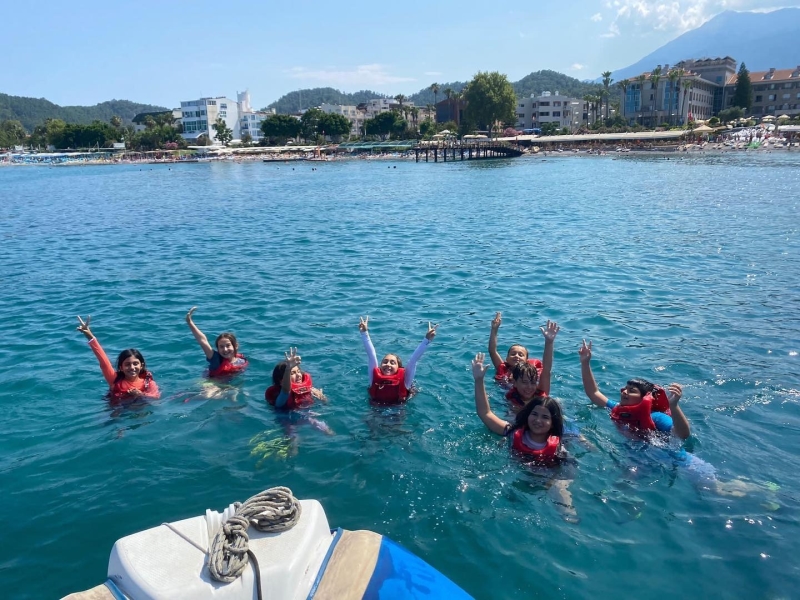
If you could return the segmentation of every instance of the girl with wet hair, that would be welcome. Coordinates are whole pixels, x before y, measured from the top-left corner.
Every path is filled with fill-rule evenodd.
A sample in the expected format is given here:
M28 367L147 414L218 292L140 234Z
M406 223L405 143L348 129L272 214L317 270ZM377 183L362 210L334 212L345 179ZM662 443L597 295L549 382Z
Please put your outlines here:
M161 395L151 373L146 369L145 359L137 349L128 349L121 352L117 361L116 370L112 365L108 357L90 329L90 315L85 321L78 315L79 325L77 329L87 338L90 347L98 360L103 375L109 385L109 399L115 403L126 403L142 398L157 398Z
M214 349L212 348L205 334L193 323L192 316L198 307L191 307L186 316L186 321L196 340L202 349L208 362L208 376L214 378L227 378L242 372L247 368L248 362L242 354L238 353L239 345L235 335L229 332L225 332L216 337Z

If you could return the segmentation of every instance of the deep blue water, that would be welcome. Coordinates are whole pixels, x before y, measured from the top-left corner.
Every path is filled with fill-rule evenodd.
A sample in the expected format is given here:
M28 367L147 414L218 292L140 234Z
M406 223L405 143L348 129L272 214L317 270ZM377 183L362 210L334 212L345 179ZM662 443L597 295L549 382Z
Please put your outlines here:
M55 597L102 582L113 541L138 530L220 508L274 485L288 485L298 497L320 499L332 526L379 531L409 548L478 598L581 598L607 595L778 598L794 597L798 579L800 402L800 155L772 153L674 159L560 157L439 165L389 161L310 164L208 164L0 169L0 308L6 331L0 350L0 478L2 535L0 566L4 592L15 598ZM572 490L580 523L565 523L545 491L548 478L519 465L475 416L469 360L486 346L492 316L503 310L500 351L520 340L540 356L543 341L538 329L548 318L559 322L552 392L592 445L571 447L576 460ZM679 447L645 449L622 438L603 410L592 408L582 391L577 349L583 338L594 340L597 384L611 398L630 376L684 383L683 407L694 429L685 449L715 468L719 482L743 479L765 487L740 498L722 495L672 458ZM418 395L402 409L375 409L366 403L366 362L357 329L358 316L367 314L378 355L391 351L407 358L422 338L429 320L440 324L439 333L417 369ZM124 347L139 347L164 393L161 400L139 409L113 410L102 397L108 387L76 326L77 315L92 314L92 329L112 358ZM298 346L306 367L331 400L314 410L336 433L331 438L305 423L281 422L262 399L274 365L289 346ZM235 332L252 366L222 399L200 399L204 360L183 319L194 304L196 324L212 338L225 329ZM489 387L495 412L507 415L501 391ZM295 455L283 434L295 434Z

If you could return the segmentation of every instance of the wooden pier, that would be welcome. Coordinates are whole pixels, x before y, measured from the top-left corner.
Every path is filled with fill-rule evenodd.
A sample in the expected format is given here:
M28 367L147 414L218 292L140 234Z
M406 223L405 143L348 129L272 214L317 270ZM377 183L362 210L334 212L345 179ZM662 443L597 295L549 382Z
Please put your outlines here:
M415 162L420 162L421 155L424 155L424 161L429 163L430 157L435 162L448 162L470 160L476 160L520 157L523 153L519 148L505 142L489 141L481 142L453 143L434 145L420 145L415 147Z

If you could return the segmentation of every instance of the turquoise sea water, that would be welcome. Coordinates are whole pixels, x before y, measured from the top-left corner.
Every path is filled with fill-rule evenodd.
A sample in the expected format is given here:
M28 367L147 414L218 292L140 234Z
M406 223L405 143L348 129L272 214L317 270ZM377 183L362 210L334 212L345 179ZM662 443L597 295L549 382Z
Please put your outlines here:
M675 159L562 157L439 165L388 161L311 164L208 164L0 169L0 306L6 337L0 348L0 461L1 577L6 598L55 597L102 582L114 540L144 528L218 509L274 485L288 485L298 497L320 499L332 526L381 532L413 551L478 598L581 598L606 595L793 598L798 580L800 405L800 156L775 153ZM469 360L486 347L491 317L502 309L501 351L519 340L541 355L540 326L549 318L559 321L552 392L593 447L571 446L577 460L572 491L580 523L564 522L544 489L548 479L521 466L475 416ZM577 349L583 337L595 342L594 370L601 389L612 398L629 376L684 383L683 405L695 434L684 447L714 468L720 482L741 478L771 487L740 498L722 495L666 448L646 448L622 438L603 411L592 408L582 391ZM368 314L376 352L409 356L433 320L440 332L417 368L418 395L404 408L376 409L366 403L366 361L357 330L358 316ZM92 314L92 329L113 359L123 347L141 348L164 396L143 409L112 410L103 398L106 387L90 349L75 328L77 315ZM280 422L262 398L275 362L289 346L297 346L308 369L331 400L314 411L336 434L330 437L307 424ZM199 305L194 321L212 338L225 329L235 331L252 366L238 384L239 398L200 399L204 358L183 320L190 306ZM495 412L506 415L500 390L489 387ZM282 438L293 427L296 455Z

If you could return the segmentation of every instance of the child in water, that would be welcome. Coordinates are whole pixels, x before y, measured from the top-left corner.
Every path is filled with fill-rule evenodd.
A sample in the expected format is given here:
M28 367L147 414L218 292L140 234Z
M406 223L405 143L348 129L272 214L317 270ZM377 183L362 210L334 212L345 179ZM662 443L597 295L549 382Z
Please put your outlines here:
M560 329L556 322L548 320L546 326L540 328L545 340L545 344L543 356L544 362L540 363L535 359L542 367L538 367L530 360L525 360L524 356L518 353L514 355L510 372L513 385L505 394L506 399L512 402L516 408L526 405L533 397L544 397L549 396L554 348L554 341ZM498 370L508 367L504 362ZM510 352L516 348L523 348L519 346L512 346ZM499 360L499 355L495 352Z
M146 369L146 363L141 353L135 349L129 349L122 351L119 355L115 369L90 329L90 315L85 321L78 315L79 325L77 329L87 338L90 347L97 358L103 375L110 387L109 396L112 402L119 403L130 402L139 398L157 398L161 395L151 373Z
M618 423L626 425L636 431L649 431L671 432L681 439L687 439L691 432L689 423L679 405L682 394L682 387L676 383L671 383L666 390L643 379L631 379L620 391L620 401L610 400L599 391L590 364L592 353L592 343L584 341L579 350L582 380L586 395L595 405L609 409L611 419Z
M372 401L381 404L397 404L405 402L413 393L412 386L415 375L417 362L435 337L438 325L433 325L429 322L428 331L425 337L409 359L407 367L403 367L401 359L396 354L386 354L378 366L376 353L368 332L368 324L369 316L360 318L359 328L368 359L369 379L369 394Z
M205 334L193 323L192 316L198 307L190 308L186 316L186 321L196 340L205 353L206 359L209 363L208 376L213 378L220 377L228 377L243 372L248 365L246 358L238 352L238 343L234 334L228 332L220 333L215 342L215 349L211 347Z
M490 431L510 439L511 449L523 458L529 460L537 465L547 467L556 466L567 457L561 442L564 432L562 411L558 402L546 396L533 397L516 415L513 423L505 421L493 413L490 407L485 388L485 374L489 367L484 362L484 353L478 353L472 363L472 373L474 380L475 409L479 417ZM566 479L554 479L549 489L561 511L568 520L576 520L576 514L572 502L572 498L568 488L572 480ZM533 370L531 365L524 363L515 367L516 369L528 367Z
M542 361L536 358L528 358L529 354L527 348L519 344L515 344L509 347L505 361L499 353L497 349L497 334L502 322L502 316L501 312L497 312L495 317L492 321L488 349L489 355L496 370L495 377L495 381L505 387L512 386L512 371L514 367L527 361L534 366L541 374L543 367Z
M294 347L285 353L285 360L276 365L272 375L273 385L267 388L265 392L265 398L268 403L276 408L290 410L309 407L314 404L314 398L327 403L327 399L321 389L313 388L311 374L300 370L301 358Z

